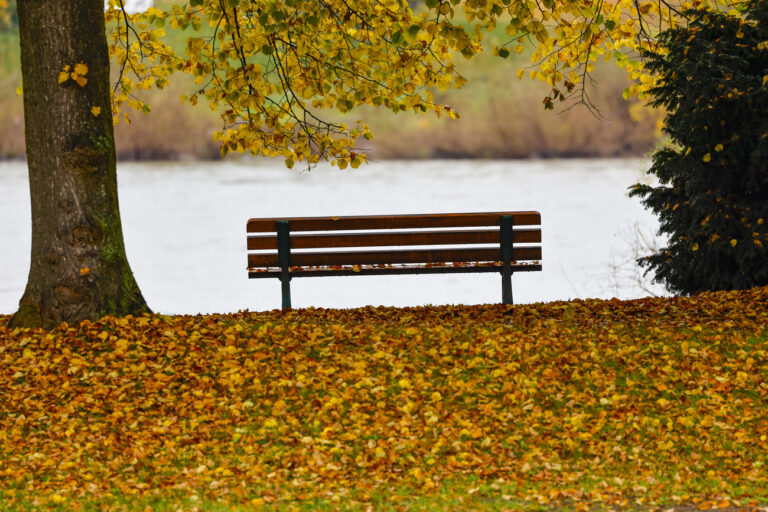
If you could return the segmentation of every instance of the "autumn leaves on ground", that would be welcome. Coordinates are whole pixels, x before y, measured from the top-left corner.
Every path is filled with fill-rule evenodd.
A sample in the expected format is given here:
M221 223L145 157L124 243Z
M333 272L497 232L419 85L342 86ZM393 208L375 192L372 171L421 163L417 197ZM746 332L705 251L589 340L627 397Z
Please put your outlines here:
M337 310L317 309L203 316L149 316L88 322L48 332L0 329L0 505L3 509L200 510L302 509L355 510L512 510L563 506L570 510L691 505L704 508L768 503L768 287L746 291L710 293L687 298L565 302L507 307L501 305Z

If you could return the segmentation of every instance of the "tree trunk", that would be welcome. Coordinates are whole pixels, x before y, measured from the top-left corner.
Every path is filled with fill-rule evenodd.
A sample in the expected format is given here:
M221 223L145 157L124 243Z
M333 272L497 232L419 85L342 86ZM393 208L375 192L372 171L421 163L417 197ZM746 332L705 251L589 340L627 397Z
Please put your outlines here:
M24 101L26 149L29 169L32 215L31 266L26 289L17 312L10 320L11 327L53 327L64 321L73 322L110 315L136 314L148 310L126 258L118 206L115 150L110 98L109 62L106 37L103 0L18 0L18 10ZM59 75L67 65L71 73L78 62L87 65L86 83L71 78L59 84Z

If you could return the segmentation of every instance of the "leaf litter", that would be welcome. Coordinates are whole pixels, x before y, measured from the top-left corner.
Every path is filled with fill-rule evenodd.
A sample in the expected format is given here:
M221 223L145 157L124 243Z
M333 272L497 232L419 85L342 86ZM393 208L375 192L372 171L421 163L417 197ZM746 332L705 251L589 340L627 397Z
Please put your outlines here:
M698 509L756 505L768 498L768 287L744 291L708 293L686 298L649 298L629 301L593 300L524 305L436 306L408 308L310 309L197 316L144 315L63 325L51 331L8 329L0 315L0 502L79 506L84 503L112 504L119 496L195 498L247 505L399 498L391 489L408 488L413 495L437 495L452 482L477 482L465 493L484 492L541 506L567 502L572 507L684 504Z

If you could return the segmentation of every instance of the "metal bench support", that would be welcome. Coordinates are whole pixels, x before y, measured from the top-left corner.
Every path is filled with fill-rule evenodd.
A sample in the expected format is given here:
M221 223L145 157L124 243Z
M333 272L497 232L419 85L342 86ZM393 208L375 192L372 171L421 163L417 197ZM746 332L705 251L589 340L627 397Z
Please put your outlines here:
M290 227L288 221L276 221L277 240L278 250L278 262L281 269L280 279L282 290L282 309L291 309L290 279L291 281L290 270L291 263L290 250L291 246L290 235Z
M500 237L502 270L502 304L513 305L513 300L511 278L512 274L511 263L513 259L513 217L509 215L502 215L500 218Z

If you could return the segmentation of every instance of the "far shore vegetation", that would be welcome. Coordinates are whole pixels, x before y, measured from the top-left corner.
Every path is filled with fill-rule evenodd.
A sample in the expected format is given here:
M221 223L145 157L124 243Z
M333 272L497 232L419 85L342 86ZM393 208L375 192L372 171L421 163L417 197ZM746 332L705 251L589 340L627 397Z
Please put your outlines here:
M376 134L373 141L363 141L360 147L368 152L370 161L394 159L460 158L509 159L521 158L622 157L643 156L653 149L659 140L659 124L662 114L642 105L637 99L625 101L621 94L629 84L625 71L609 64L598 66L588 90L593 109L574 102L556 105L554 111L545 110L542 101L549 89L546 84L515 76L520 63L525 64L526 55L513 55L504 61L488 52L471 61L457 61L460 71L469 80L464 88L443 93L435 100L454 108L462 116L457 120L432 115L394 114L386 110L366 109L353 112L348 120L364 119ZM149 114L130 112L130 126L122 118L116 127L116 147L119 160L208 160L220 158L218 146L211 135L223 126L219 115L203 105L193 108L181 104L180 97L196 88L191 78L178 72L173 76L169 87L161 91L154 89L144 96L152 110ZM0 28L0 159L23 159L25 154L22 98L17 93L21 80L18 50L18 34L14 26ZM174 46L184 47L184 33L171 32L168 39Z

